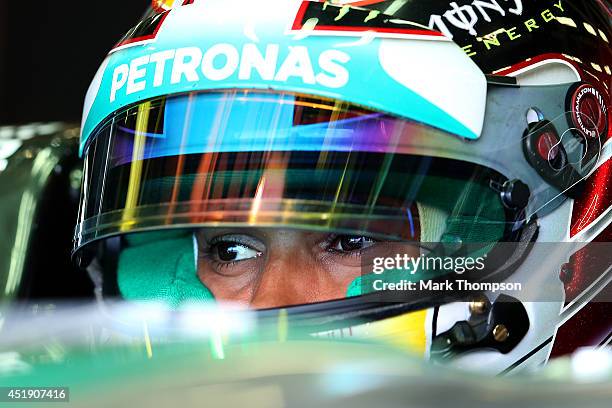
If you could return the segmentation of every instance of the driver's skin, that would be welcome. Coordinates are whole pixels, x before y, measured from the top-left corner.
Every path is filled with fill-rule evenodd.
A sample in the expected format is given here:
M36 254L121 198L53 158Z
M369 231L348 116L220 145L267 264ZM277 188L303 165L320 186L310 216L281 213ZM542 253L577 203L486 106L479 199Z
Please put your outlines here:
M313 303L344 298L350 284L362 274L362 254L379 246L393 246L392 242L383 242L364 236L341 235L288 229L249 228L225 229L203 228L197 233L198 249L198 275L203 284L209 288L217 300L240 303L258 309ZM419 255L416 245L414 257Z

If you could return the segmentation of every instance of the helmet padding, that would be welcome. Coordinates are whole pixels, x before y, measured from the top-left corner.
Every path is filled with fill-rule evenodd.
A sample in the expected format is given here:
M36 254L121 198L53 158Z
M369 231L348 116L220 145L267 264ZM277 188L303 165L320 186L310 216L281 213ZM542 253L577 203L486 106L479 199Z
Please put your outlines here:
M161 301L172 307L177 307L186 302L193 301L214 301L214 296L208 288L198 278L193 246L193 233L189 231L182 231L172 232L171 231L135 234L126 238L128 246L122 250L119 260L117 275L120 292L125 299L132 300Z

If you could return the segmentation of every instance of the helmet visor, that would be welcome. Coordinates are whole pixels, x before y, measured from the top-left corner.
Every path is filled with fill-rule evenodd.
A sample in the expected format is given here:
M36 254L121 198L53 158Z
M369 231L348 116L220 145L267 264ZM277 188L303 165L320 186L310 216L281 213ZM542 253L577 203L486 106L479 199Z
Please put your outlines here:
M415 139L452 139L456 137L429 127L336 101L315 99L302 95L239 91L183 95L146 102L118 114L102 127L87 149L83 197L76 237L76 249L94 240L117 234L172 227L220 227L237 226L280 227L352 233L404 241L437 240L459 228L464 241L481 242L498 241L510 234L517 215L505 207L495 186L503 185L506 179L496 171L469 162L414 154ZM426 212L429 220L421 219Z

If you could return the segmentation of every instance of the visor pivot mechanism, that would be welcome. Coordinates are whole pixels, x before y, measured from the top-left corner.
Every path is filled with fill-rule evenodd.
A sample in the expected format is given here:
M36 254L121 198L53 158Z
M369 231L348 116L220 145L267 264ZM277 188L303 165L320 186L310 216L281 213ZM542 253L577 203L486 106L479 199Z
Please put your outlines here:
M492 333L494 338L497 342L503 343L504 342L509 338L510 334L506 326L502 324L500 324L495 326Z
M483 315L488 310L490 306L490 302L486 296L483 295L476 298L469 303L469 310L472 315Z
M471 317L467 320L458 322L448 331L436 335L432 342L431 358L440 361L451 359L459 355L476 350L496 350L504 355L511 352L527 334L530 324L529 318L526 309L520 301L507 295L501 295L491 304L484 296L476 298L470 305ZM482 301L483 305L475 306ZM480 307L486 304L486 308Z
M528 205L531 193L528 186L520 180L516 179L514 180L507 181L502 184L495 182L491 182L491 187L495 190L499 192L503 203L507 208L515 210L520 209L525 209Z
M527 161L536 172L550 185L569 197L575 199L581 195L585 184L580 182L583 178L595 164L600 151L601 143L572 143L566 139L565 143L554 125L548 119L530 124L523 137L523 152ZM572 164L572 160L577 161Z

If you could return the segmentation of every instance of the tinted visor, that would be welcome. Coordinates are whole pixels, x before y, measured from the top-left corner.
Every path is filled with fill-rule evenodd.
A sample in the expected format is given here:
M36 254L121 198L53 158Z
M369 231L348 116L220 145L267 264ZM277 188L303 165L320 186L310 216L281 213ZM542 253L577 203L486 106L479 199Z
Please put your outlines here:
M417 154L414 149L415 141L432 139L453 140L457 137L422 125L340 102L286 93L233 91L229 92L189 94L149 101L121 112L104 125L87 148L83 196L75 242L75 250L94 240L117 234L164 228L189 227L281 227L357 234L403 241L432 241L459 235L464 242L492 242L510 238L519 212L505 207L498 188L507 180L494 170L464 161Z

